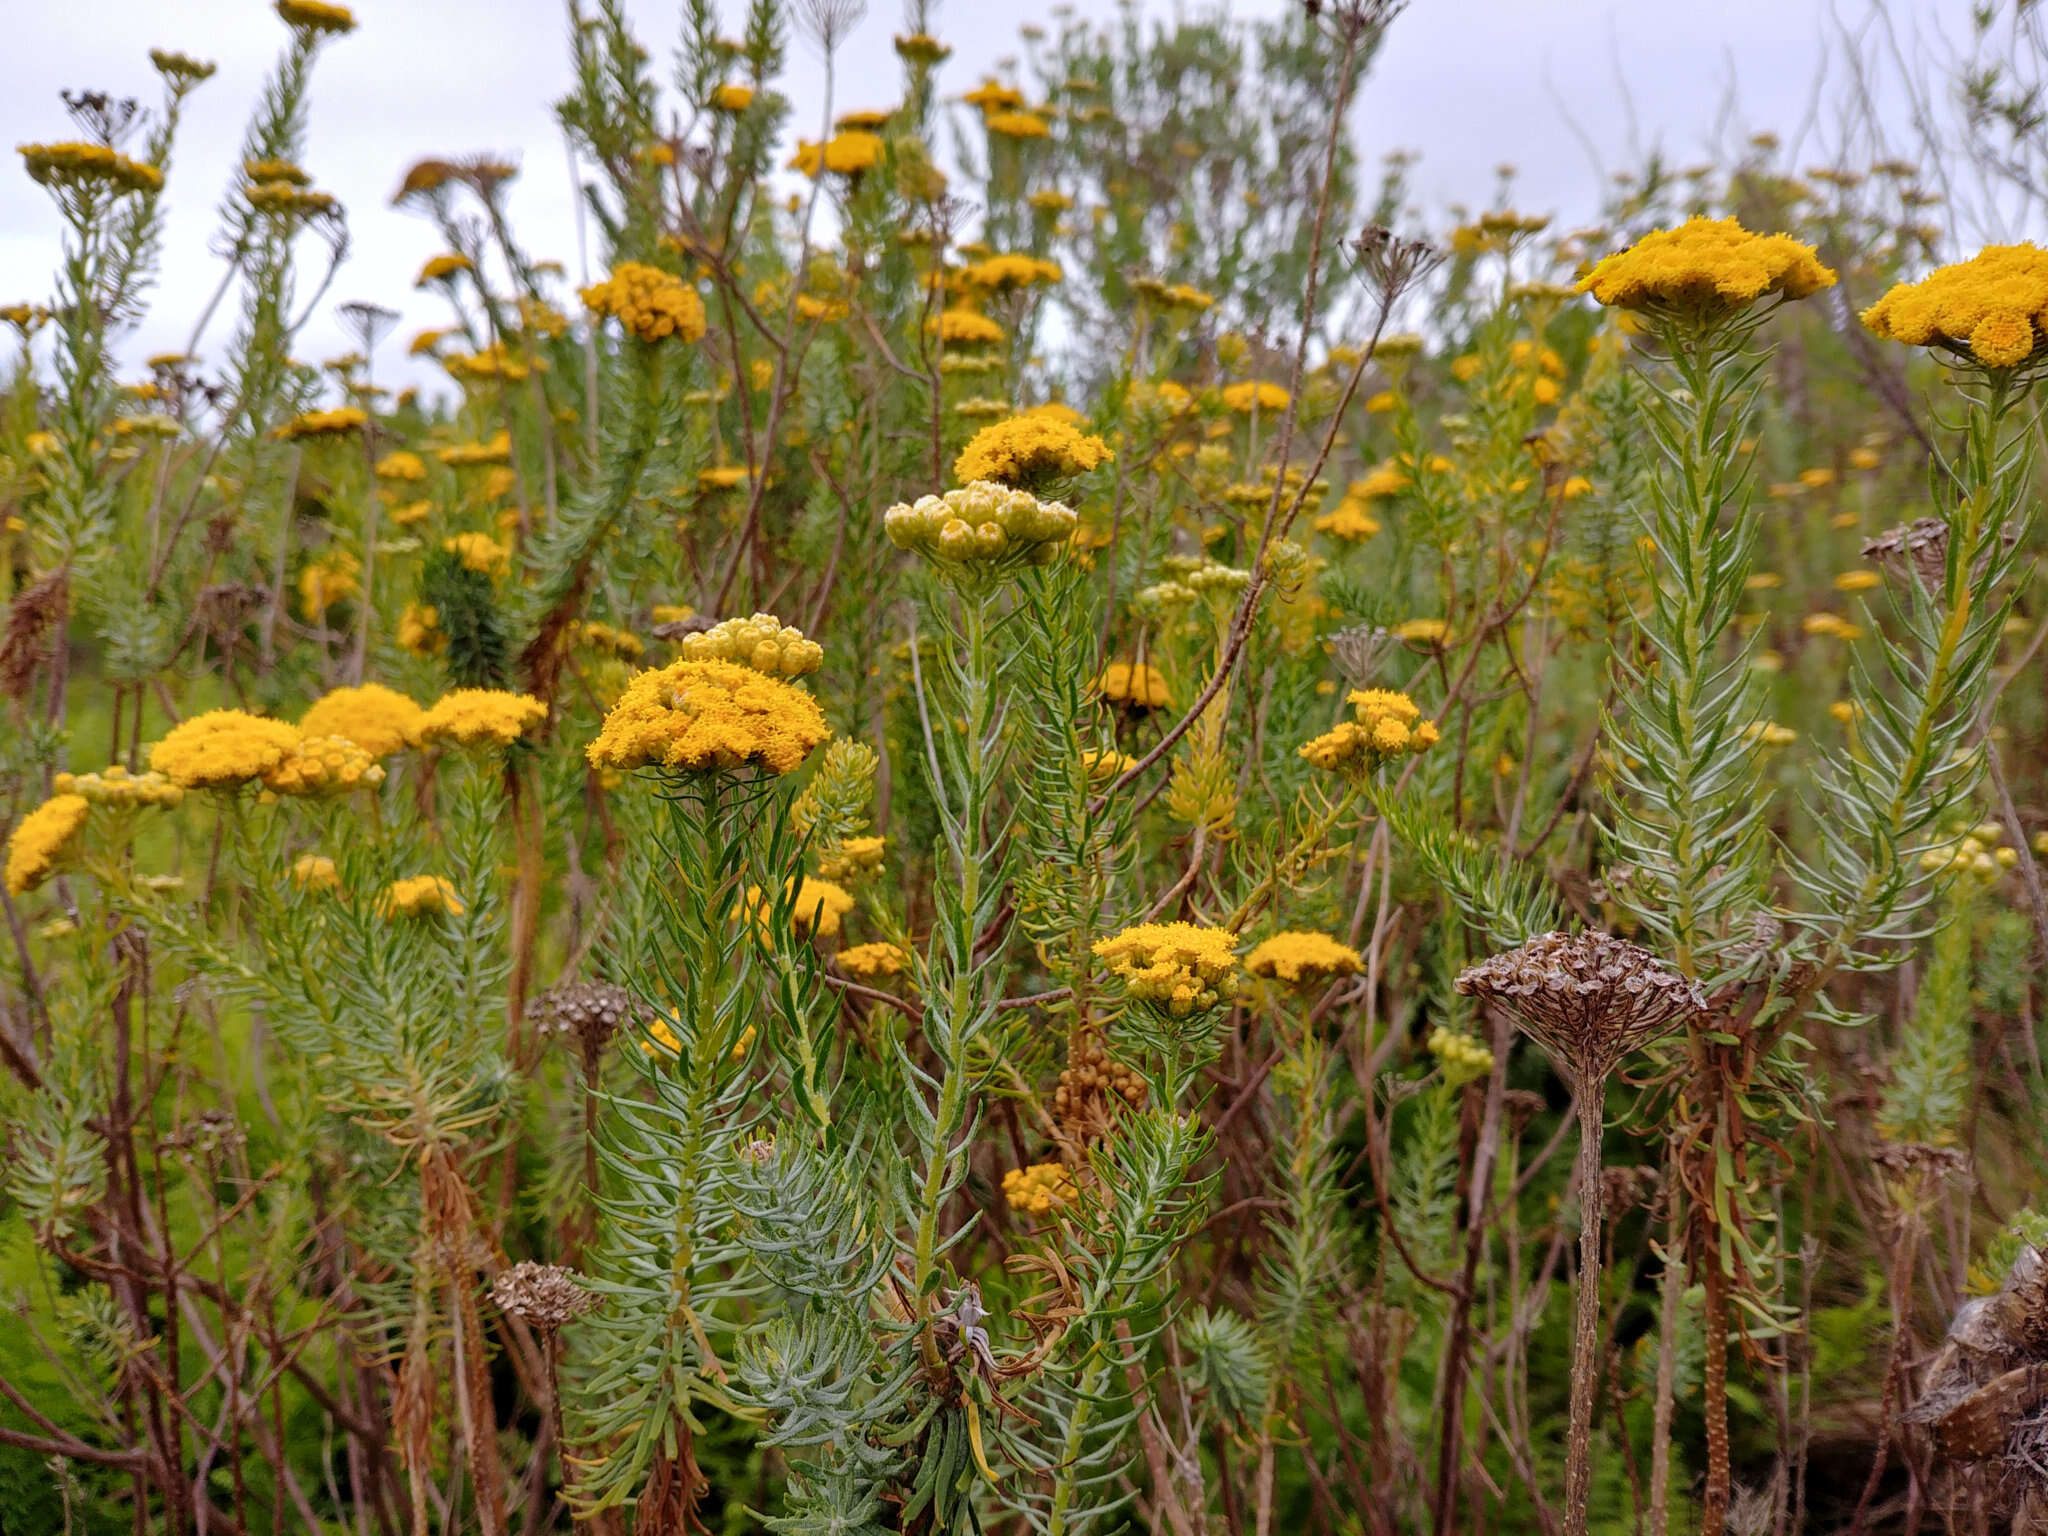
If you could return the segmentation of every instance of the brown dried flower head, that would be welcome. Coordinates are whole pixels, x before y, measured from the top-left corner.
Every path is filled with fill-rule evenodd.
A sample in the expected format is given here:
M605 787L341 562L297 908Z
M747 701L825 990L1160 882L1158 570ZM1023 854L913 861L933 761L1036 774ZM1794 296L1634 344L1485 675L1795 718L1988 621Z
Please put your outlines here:
M627 1022L633 1012L631 996L625 989L604 982L566 982L537 998L533 1012L536 1031L542 1035L557 1034L575 1037L587 1053L600 1055L620 1028Z
M573 1272L565 1267L522 1261L499 1275L493 1285L493 1298L502 1309L539 1330L551 1333L598 1307L602 1298L578 1283Z
M1598 1082L1628 1053L1671 1030L1706 1007L1698 988L1641 947L1603 933L1562 934L1553 931L1465 970L1457 979L1457 991L1498 1004L1549 1053L1567 1075L1583 1083Z

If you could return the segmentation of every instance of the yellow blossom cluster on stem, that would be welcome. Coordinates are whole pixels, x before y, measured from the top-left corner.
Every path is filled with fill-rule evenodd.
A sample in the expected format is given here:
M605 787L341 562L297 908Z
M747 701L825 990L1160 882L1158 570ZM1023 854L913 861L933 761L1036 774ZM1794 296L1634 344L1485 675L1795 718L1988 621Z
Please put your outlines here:
M1429 1050L1438 1059L1447 1085L1456 1087L1486 1076L1492 1071L1494 1060L1493 1052L1471 1036L1440 1026L1430 1034L1427 1043Z
M628 261L615 266L606 280L581 290L581 299L592 312L617 318L628 332L647 344L674 337L690 343L701 339L707 326L703 302L693 286L673 274L647 264Z
M1355 716L1300 747L1299 755L1321 769L1351 773L1369 771L1392 759L1419 753L1436 743L1440 736L1435 722L1421 719L1419 708L1407 694L1389 690L1353 690L1347 697Z
M182 802L184 790L164 774L152 770L141 774L132 773L125 765L115 764L100 772L79 774L59 773L53 778L53 790L60 794L76 794L97 805L174 807Z
M879 836L857 836L842 839L818 859L818 873L823 879L835 881L859 880L873 875L881 869L886 849L886 840Z
M989 567L1015 560L1046 564L1071 537L1079 519L1064 503L1042 501L1031 492L980 479L960 489L889 508L884 517L885 530L894 545L921 553L941 564L958 567Z
M367 424L367 413L361 408L350 406L303 413L274 429L273 436L283 440L297 440L339 436L360 430Z
M443 914L459 915L465 911L465 905L460 899L452 882L442 876L420 875L396 880L382 894L378 903L378 914L387 919L424 917Z
M813 180L826 173L854 176L874 168L880 161L884 146L879 135L861 129L852 129L836 134L823 144L800 139L797 151L787 164Z
M59 792L22 818L9 838L4 880L9 895L22 895L44 882L72 853L90 812L90 802L81 794Z
M323 0L276 0L275 11L289 25L306 31L332 35L343 35L353 30L356 25L354 14L346 7Z
M692 661L724 661L736 663L769 675L793 678L816 672L823 665L824 649L793 626L784 625L774 614L758 612L749 617L725 620L702 632L685 636L680 645L685 658Z
M1864 325L1877 336L1907 344L1964 352L1982 367L2007 368L2022 365L2048 348L2048 251L2029 244L1987 246L1971 259L1939 268L1918 282L1896 284L1860 316Z
M234 709L217 709L178 724L150 749L150 766L185 789L234 789L275 770L298 745L303 733L296 726Z
M1052 1161L1008 1170L1002 1178L1002 1192L1011 1209L1034 1215L1042 1216L1072 1201L1077 1191L1072 1172L1061 1164Z
M593 768L625 770L649 766L689 772L731 771L752 766L779 775L793 771L832 734L816 701L803 689L731 662L684 660L638 674L607 716L597 738L587 747L586 759Z
M442 549L457 555L466 569L488 576L501 576L510 570L511 552L506 546L486 533L466 532L447 537L442 542Z
M1167 707L1171 698L1168 683L1163 673L1156 667L1145 663L1116 661L1107 664L1095 685L1095 690L1104 701L1132 711L1147 711Z
M300 719L300 728L309 736L343 737L377 759L417 745L427 712L409 696L378 683L334 689L315 702Z
M1264 381L1242 381L1224 387L1219 394L1223 403L1229 409L1240 414L1249 414L1255 410L1271 412L1284 410L1292 399L1287 389L1278 384Z
M1095 469L1114 455L1099 436L1084 433L1065 420L1044 412L1032 412L989 425L977 432L954 461L954 475L963 482L989 481L1028 490Z
M792 901L792 922L799 935L830 938L838 936L843 918L857 906L854 896L832 880L804 876L796 887ZM749 888L747 895L749 905L759 914L766 910L759 888Z
M304 854L294 860L291 870L292 882L303 890L328 893L339 892L341 885L338 869L333 859L324 855Z
M860 980L869 981L900 975L904 969L908 957L898 945L885 940L841 949L835 957L838 965L847 975Z
M418 728L418 738L422 744L509 747L548 716L548 706L538 698L503 690L469 688L452 690L425 711Z
M164 183L163 172L153 165L135 160L101 143L67 141L63 142L20 145L19 149L30 177L42 185L70 185L101 181L128 193L160 190Z
M1245 968L1252 976L1294 984L1312 984L1358 974L1363 968L1363 959L1355 949L1319 932L1290 931L1274 934L1253 948L1245 960Z
M1092 952L1107 963L1111 972L1122 982L1127 998L1152 1005L1178 1018L1215 1007L1233 992L1237 973L1234 933L1184 922L1139 924L1096 942Z
M373 786L382 782L386 774L370 754L352 740L337 736L310 736L302 738L284 758L261 776L266 788L277 794L301 798L343 795L360 786Z
M1836 283L1836 274L1819 261L1812 247L1781 234L1761 235L1745 230L1735 218L1711 219L1697 216L1674 229L1654 231L1626 249L1602 259L1578 284L1578 292L1590 292L1600 304L1625 308L1741 309L1770 293L1797 300Z

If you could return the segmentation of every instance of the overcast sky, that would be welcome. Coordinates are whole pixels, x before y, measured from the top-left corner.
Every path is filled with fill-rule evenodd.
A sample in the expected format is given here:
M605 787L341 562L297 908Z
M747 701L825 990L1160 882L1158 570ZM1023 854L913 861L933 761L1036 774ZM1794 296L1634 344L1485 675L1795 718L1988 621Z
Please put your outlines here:
M1769 127L1790 137L1807 117L1830 37L1865 15L1868 0L1415 0L1394 24L1354 120L1363 151L1417 150L1416 197L1425 214L1490 200L1500 162L1519 165L1518 206L1582 222L1594 208L1600 176L1660 145L1681 162L1700 157L1714 139ZM565 7L560 0L354 0L359 30L325 48L314 79L307 170L348 206L353 252L297 352L314 361L345 350L333 304L364 297L405 311L379 376L402 374L401 344L412 329L441 321L438 302L410 288L420 263L440 246L429 224L387 206L402 169L420 155L488 150L516 155L525 167L512 200L515 227L530 250L577 268L569 168L550 105L566 87ZM133 358L179 347L221 271L206 247L251 104L285 37L266 0L4 0L11 44L0 64L0 145L68 135L59 87L157 97L146 51L160 45L219 62L219 73L192 96L173 169L166 257L151 316L126 352ZM12 162L0 167L0 303L45 298L58 250L58 221L44 193ZM1047 17L1052 0L941 0L937 31L956 48L940 79L949 95L969 88L1017 48L1017 24ZM889 106L901 77L889 40L902 23L898 0L872 0L869 16L841 55L839 106ZM679 14L674 0L628 0L662 76ZM1960 31L1969 0L1891 0L1909 27ZM822 73L815 55L796 41L789 90L805 122ZM1213 8L1204 0L1141 0L1148 15ZM1073 0L1080 16L1112 17L1117 0ZM1272 14L1285 0L1233 0L1237 14ZM217 359L231 316L222 315L202 352ZM1738 116L1727 118L1732 80Z

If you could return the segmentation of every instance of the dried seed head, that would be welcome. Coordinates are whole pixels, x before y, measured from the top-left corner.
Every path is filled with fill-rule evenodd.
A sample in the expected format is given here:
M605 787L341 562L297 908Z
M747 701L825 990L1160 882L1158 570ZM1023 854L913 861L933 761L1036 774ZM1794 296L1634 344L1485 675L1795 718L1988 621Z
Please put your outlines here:
M523 1261L499 1275L492 1287L494 1300L504 1310L542 1332L551 1333L600 1306L601 1298L578 1283L573 1272L564 1267Z
M1457 979L1458 992L1498 1004L1551 1055L1561 1069L1578 1084L1601 1081L1625 1055L1704 1010L1706 1001L1695 985L1637 945L1601 933L1547 933L1465 970Z
M1427 241L1403 238L1383 226L1373 225L1365 228L1351 243L1351 249L1368 281L1372 284L1383 308L1389 307L1411 287L1427 278L1444 260L1444 255Z
M601 1055L611 1038L631 1018L633 1007L630 995L622 988L603 982L572 982L559 985L535 1000L532 1015L537 1033L573 1036L590 1056Z
M1332 648L1340 668L1353 687L1363 689L1371 686L1377 671L1378 661L1391 643L1393 637L1387 628L1368 625L1357 625L1339 632L1332 638Z

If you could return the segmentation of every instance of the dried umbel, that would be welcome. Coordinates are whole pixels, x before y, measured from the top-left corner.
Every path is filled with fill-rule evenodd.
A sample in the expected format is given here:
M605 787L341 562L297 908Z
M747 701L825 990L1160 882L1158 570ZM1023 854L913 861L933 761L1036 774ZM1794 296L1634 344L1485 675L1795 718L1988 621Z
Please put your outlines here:
M541 1332L551 1333L600 1306L600 1297L578 1283L572 1271L564 1267L522 1261L500 1275L493 1284L493 1298L501 1308Z
M1705 1009L1705 999L1696 986L1641 947L1608 935L1547 933L1465 970L1457 979L1457 991L1498 1004L1559 1063L1560 1068L1580 1084L1601 1080L1626 1054L1664 1034Z
M587 1055L599 1056L616 1033L630 1020L633 1010L630 994L623 988L604 982L570 982L561 984L536 999L533 1011L536 1031L542 1035L557 1034L575 1037Z

